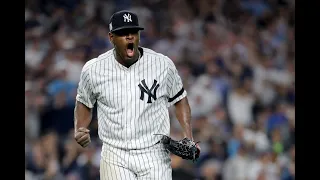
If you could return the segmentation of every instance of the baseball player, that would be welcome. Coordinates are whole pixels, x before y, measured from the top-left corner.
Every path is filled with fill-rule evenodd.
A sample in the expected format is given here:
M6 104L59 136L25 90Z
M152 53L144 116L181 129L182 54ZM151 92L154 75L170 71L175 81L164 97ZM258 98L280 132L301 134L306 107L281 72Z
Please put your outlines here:
M190 121L191 115L186 92L183 87L182 81L174 64L167 56L157 53L152 50L139 46L140 32L144 28L139 26L137 14L127 11L119 11L112 15L109 25L109 39L114 48L87 62L82 69L76 98L75 117L75 139L82 147L86 147L90 142L90 132L87 128L91 120L91 111L95 103L97 103L98 129L98 134L103 143L101 155L100 174L101 180L112 180L121 179L125 180L136 179L147 179L170 180L172 175L170 153L161 142L161 134L169 136L170 126L168 107L174 105L177 118L181 124L185 138L193 140L192 131ZM199 153L201 148L197 146Z

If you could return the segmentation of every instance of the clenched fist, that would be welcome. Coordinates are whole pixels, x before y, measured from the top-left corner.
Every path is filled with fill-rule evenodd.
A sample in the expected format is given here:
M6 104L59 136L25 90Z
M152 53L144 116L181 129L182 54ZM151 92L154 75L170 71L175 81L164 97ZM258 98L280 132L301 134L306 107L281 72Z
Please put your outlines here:
M81 145L81 146L85 148L86 147L89 145L91 141L90 136L89 130L83 127L81 127L77 130L76 131L74 137L77 143Z

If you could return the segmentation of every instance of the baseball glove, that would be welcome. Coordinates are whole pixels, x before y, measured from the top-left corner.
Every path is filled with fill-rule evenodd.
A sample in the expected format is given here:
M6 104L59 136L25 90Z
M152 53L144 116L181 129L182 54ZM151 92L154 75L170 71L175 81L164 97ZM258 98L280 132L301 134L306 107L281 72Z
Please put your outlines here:
M189 160L193 160L193 162L197 160L198 159L200 154L200 150L197 147L197 143L200 143L198 142L196 143L190 139L186 138L185 138L181 140L174 140L170 137L165 135L161 135L163 136L160 142L164 144L164 147L172 153L184 159Z

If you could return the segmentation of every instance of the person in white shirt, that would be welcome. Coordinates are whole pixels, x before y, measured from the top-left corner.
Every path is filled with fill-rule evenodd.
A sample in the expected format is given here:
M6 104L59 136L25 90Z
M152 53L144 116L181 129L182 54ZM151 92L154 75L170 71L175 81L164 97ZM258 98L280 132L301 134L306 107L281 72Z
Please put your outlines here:
M170 135L170 122L168 109L171 105L175 105L176 116L182 127L184 136L193 140L191 125L190 121L191 117L187 94L173 61L166 56L150 49L139 46L140 35L139 31L144 29L139 26L137 14L127 11L116 12L111 18L109 26L110 31L109 38L114 48L99 56L87 62L82 69L76 100L75 115L75 139L81 146L86 147L90 142L90 132L87 128L91 120L91 110L96 102L97 104L98 130L99 138L103 141L100 166L100 176L101 180L112 179L149 179L168 180L172 179L171 159L168 152L160 141L161 137L154 134Z

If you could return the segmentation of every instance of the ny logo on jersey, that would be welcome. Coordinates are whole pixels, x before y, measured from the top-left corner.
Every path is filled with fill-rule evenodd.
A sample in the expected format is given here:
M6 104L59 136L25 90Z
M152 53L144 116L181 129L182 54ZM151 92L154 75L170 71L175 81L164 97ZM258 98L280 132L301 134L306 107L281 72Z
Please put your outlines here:
M144 78L139 85L138 85L141 91L140 100L144 101L144 94L145 92L148 96L148 100L147 103L152 103L151 99L152 97L155 101L157 99L156 92L160 85L158 84L156 80L155 79L152 86L149 90L149 87L146 85L145 80Z
M131 16L128 12L128 14L124 14L123 16L124 20L124 22L132 22Z

